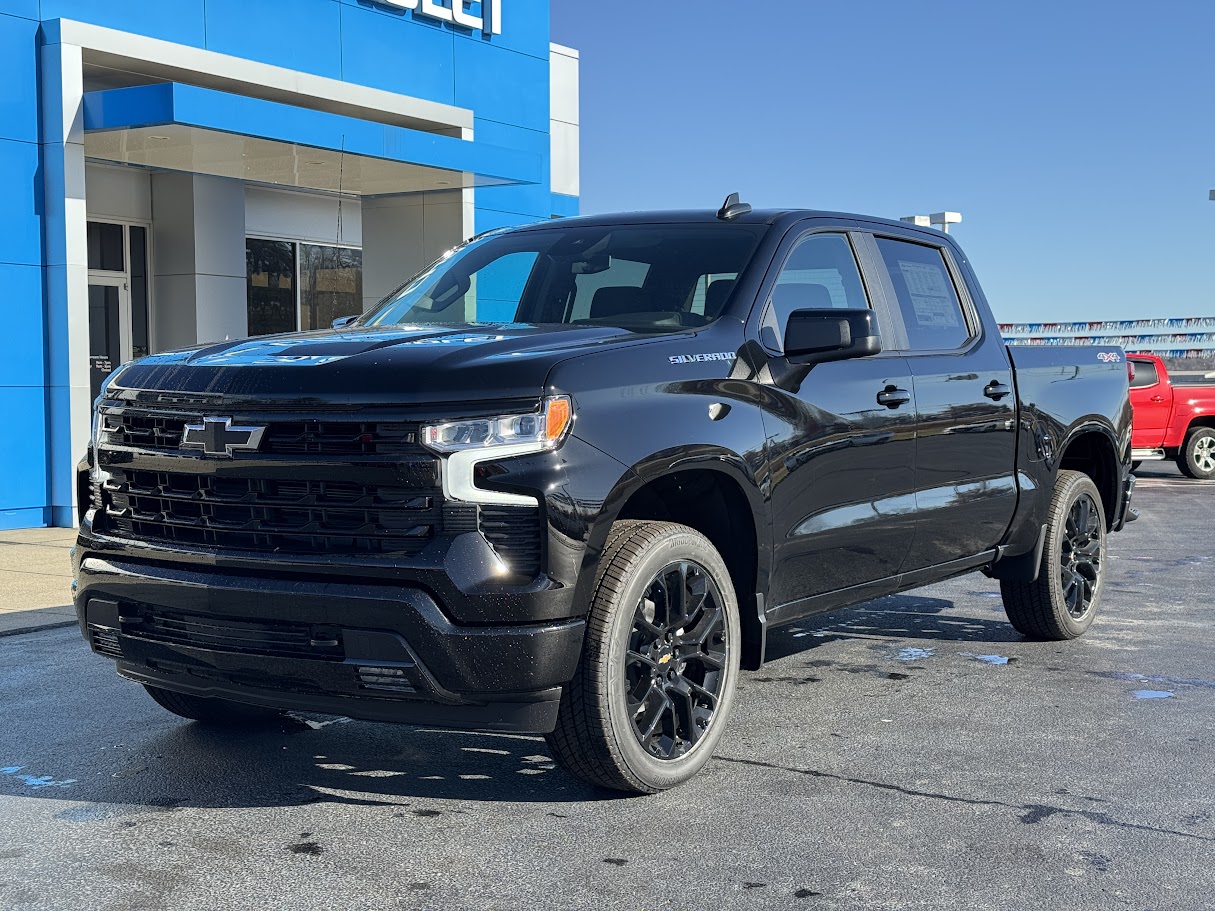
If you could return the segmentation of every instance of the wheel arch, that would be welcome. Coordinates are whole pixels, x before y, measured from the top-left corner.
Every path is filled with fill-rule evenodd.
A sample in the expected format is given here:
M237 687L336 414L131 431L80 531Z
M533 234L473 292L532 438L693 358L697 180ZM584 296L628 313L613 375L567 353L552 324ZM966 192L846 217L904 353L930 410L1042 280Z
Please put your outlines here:
M1206 414L1193 417L1187 425L1183 439L1189 435L1192 430L1203 427L1215 429L1215 414Z
M1107 527L1111 531L1116 520L1121 495L1122 475L1117 443L1108 428L1097 424L1090 424L1078 428L1071 434L1061 449L1057 469L1078 471L1090 476L1101 496Z
M595 575L612 524L621 519L648 519L681 523L704 534L719 552L728 567L739 607L743 645L742 665L752 669L761 665L764 640L763 601L769 568L768 526L763 496L743 457L727 451L707 448L691 455L683 448L678 455L659 453L635 466L622 477L609 496L591 532L576 593L577 603L589 603Z

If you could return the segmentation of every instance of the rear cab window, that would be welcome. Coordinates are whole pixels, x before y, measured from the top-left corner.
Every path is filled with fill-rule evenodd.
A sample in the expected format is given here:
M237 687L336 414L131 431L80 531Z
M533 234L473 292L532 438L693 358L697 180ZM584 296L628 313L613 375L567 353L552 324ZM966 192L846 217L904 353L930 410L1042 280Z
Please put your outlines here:
M1134 376L1130 383L1130 388L1142 388L1152 386L1159 382L1159 378L1157 368L1154 362L1148 360L1130 359L1134 369Z
M909 349L913 351L935 351L956 349L965 345L974 336L943 254L937 247L877 236L876 243L894 289L907 336Z

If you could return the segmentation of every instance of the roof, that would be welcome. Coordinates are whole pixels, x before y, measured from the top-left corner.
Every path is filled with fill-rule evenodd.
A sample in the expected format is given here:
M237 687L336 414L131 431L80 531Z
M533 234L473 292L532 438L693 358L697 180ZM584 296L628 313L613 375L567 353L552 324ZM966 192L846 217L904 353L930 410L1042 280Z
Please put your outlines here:
M616 225L714 223L751 224L791 224L808 218L820 218L843 221L859 221L898 229L900 233L919 233L938 241L949 236L936 229L922 228L906 222L863 214L821 210L791 208L787 209L757 209L724 222L718 218L718 209L664 210L640 211L560 218L560 226L583 227L608 227ZM552 221L523 226L522 230L552 227Z

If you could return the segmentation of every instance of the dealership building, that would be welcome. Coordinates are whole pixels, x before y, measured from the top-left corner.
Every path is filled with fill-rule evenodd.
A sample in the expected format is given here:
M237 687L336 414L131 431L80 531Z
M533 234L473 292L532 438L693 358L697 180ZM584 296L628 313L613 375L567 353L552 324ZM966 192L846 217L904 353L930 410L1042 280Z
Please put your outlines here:
M328 326L335 317L361 312L452 246L483 230L578 213L578 52L551 44L548 0L0 0L0 221L4 226L0 263L6 355L0 362L0 406L7 419L0 455L0 528L73 525L73 466L87 448L92 400L108 371L132 357L201 342Z

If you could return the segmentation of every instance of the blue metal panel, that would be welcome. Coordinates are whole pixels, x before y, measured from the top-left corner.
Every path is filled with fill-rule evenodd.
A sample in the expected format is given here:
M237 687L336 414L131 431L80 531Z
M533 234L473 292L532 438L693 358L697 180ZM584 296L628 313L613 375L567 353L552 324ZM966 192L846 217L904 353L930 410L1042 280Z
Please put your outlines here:
M39 162L40 147L32 143L0 139L0 223L3 227L0 249L0 263L41 265L42 251L42 183Z
M479 234L493 229L522 225L548 219L542 217L525 215L498 211L490 209L483 209L478 207L475 211L475 233ZM478 197L484 191L478 191Z
M571 217L580 215L580 197L557 193L551 193L552 200L550 208L552 216Z
M37 22L8 15L0 15L0 86L0 138L20 140L33 143L38 142L38 103Z
M473 110L477 117L548 133L550 126L549 106L550 102L549 91L550 66L548 60L500 50L485 42L458 41L455 46L455 104Z
M547 157L524 151L446 137L339 115L179 84L168 83L89 93L84 97L85 130L109 130L177 123L208 129L333 150L344 149L347 153L472 173L488 181L547 182Z
M341 78L340 5L328 0L206 0L206 47L210 50L333 78Z
M41 0L41 16L43 20L69 19L197 47L205 47L205 0L106 0Z
M482 32L440 23L415 12L407 12L401 8L374 0L339 0L343 5L374 14L449 32L461 40L484 42L498 48L527 54L547 60L549 52L550 32L550 4L544 0L502 0L503 12L503 26L501 34L486 37ZM484 4L479 0L466 0L466 8L472 15L483 18ZM449 0L443 4L450 7Z
M7 530L48 527L48 510L44 508L12 509L6 509L0 508L0 529ZM71 524L65 523L64 528Z
M4 484L0 485L0 511L35 508L40 509L47 505L46 440L43 434L33 432L24 435L20 446L0 446L0 477L4 477ZM0 411L13 426L31 428L46 427L46 390L41 387L0 387Z
M376 9L341 4L341 35L343 78L348 81L447 104L454 104L454 34L440 23L430 24L427 20L413 19L402 9L395 15Z
M475 134L478 142L488 142L494 145L526 150L542 159L543 179L535 185L507 187L485 187L477 190L476 203L478 209L490 209L529 216L533 219L551 217L551 141L549 133L525 129L505 124L477 119L474 124Z
M4 328L5 352L0 361L0 387L13 386L43 386L46 381L46 368L44 354L43 289L43 269L33 265L0 264L0 289L4 290L0 302L0 320Z

